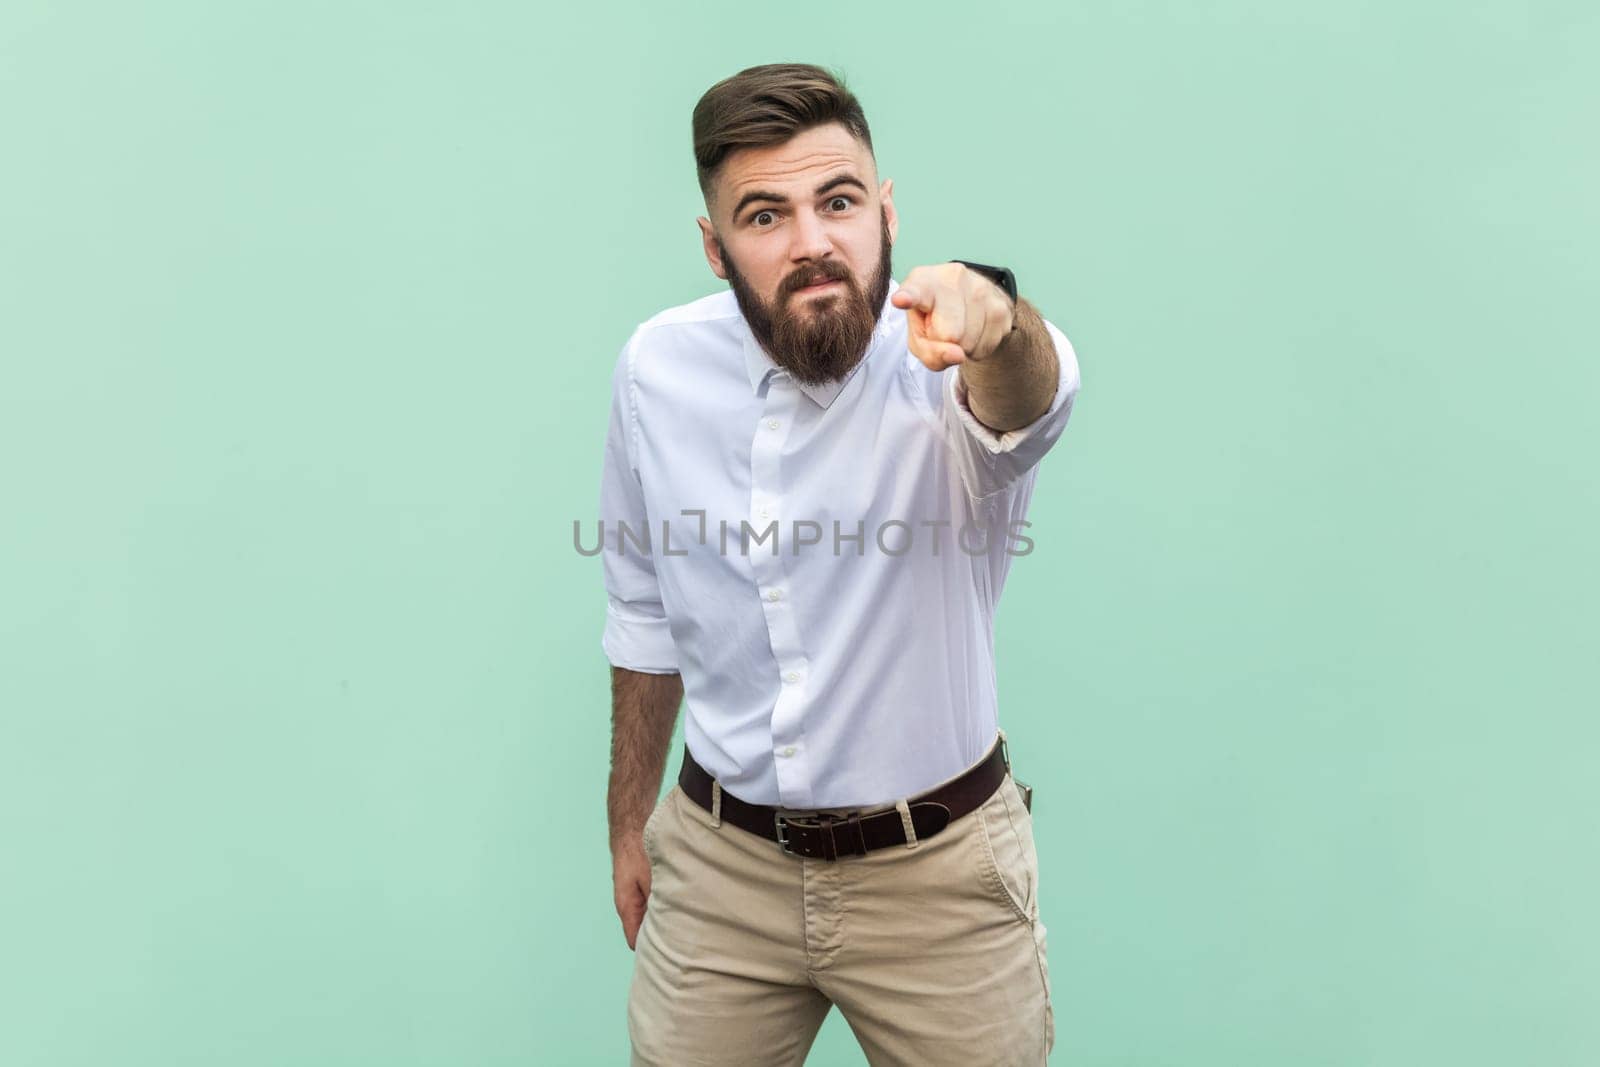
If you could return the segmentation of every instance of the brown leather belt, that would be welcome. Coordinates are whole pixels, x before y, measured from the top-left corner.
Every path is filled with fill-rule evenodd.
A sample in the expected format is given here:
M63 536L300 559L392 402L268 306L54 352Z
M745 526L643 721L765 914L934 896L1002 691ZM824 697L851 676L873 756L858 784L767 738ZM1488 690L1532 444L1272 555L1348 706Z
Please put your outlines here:
M854 810L842 815L826 811L810 812L744 802L723 788L720 801L720 818L738 827L780 844L784 852L802 857L827 860L863 855L872 850L908 842L898 807L866 815ZM934 836L954 820L977 809L1000 787L1010 766L1004 744L998 737L988 755L960 777L906 801L918 840ZM686 744L678 782L685 794L710 813L713 807L713 777L694 760Z

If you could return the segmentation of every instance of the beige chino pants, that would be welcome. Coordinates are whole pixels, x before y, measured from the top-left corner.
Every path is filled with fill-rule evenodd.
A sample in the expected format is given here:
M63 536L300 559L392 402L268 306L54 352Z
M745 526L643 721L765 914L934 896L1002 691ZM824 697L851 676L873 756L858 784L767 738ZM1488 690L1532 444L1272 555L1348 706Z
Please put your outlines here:
M930 838L830 861L788 855L777 844L716 818L674 785L653 810L642 833L653 876L645 917L638 933L627 1015L634 1067L802 1065L830 1006L838 1005L872 1067L1043 1065L1055 1039L1044 926L1039 917L1038 870L1030 813L1009 773L985 803Z

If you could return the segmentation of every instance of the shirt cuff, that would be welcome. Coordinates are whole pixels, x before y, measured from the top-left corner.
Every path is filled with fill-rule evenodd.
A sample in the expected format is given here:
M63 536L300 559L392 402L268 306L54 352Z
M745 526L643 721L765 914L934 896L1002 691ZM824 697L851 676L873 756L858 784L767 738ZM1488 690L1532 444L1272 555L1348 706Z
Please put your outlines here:
M644 673L677 673L679 669L675 646L667 618L643 614L608 602L605 626L601 641L602 647L610 663L615 666Z
M672 641L672 630L664 617L652 616L612 603L605 603L605 633L600 634L600 645L613 666L648 673L678 673L678 648Z

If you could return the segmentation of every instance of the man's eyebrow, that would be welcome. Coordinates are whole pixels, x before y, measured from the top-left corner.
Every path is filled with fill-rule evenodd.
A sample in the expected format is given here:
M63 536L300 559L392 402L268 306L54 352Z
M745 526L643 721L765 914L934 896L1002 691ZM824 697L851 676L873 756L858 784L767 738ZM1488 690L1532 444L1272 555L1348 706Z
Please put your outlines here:
M746 193L739 201L732 212L732 218L737 219L748 205L758 202L770 202L782 205L788 203L787 198L775 193L758 190ZM814 196L820 197L825 193L842 185L855 186L864 196L868 194L867 187L851 174L841 174L824 182L814 190Z

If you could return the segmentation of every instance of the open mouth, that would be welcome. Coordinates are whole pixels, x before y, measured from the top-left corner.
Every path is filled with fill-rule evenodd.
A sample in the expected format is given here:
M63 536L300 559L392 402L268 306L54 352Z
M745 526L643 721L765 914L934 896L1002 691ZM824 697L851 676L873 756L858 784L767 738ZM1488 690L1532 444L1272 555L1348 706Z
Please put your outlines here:
M827 280L802 288L796 291L802 294L826 291L828 289L841 283L836 280Z

